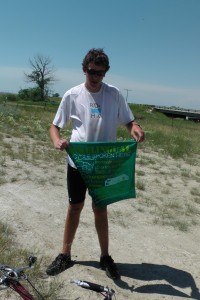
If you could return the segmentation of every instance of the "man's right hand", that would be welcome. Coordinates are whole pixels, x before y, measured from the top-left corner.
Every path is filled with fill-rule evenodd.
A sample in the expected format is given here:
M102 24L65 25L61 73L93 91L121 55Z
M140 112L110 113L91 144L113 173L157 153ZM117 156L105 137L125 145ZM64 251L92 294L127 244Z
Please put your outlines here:
M68 147L69 143L67 140L61 139L59 139L54 142L54 146L57 150L61 150L62 151Z
M53 123L50 128L50 135L51 139L53 142L55 149L60 150L62 151L68 147L69 143L66 139L61 139L60 136L60 129L59 127L54 125Z

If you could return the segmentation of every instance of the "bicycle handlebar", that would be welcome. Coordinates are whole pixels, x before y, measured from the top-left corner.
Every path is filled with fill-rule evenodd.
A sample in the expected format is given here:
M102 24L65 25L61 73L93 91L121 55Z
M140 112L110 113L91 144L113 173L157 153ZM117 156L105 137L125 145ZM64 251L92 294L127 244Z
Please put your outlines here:
M71 280L71 283L74 283L83 288L88 289L89 289L98 293L106 293L106 294L108 298L106 299L112 299L112 295L113 296L115 292L114 290L109 288L105 286L104 286L94 283L86 281L78 280Z
M28 280L29 282L35 290L41 297L43 300L43 298L40 294L34 287L31 283L24 271L33 267L31 266L36 262L37 258L33 256L31 256L27 259L29 260L29 265L27 266L22 267L12 268L6 265L0 265L0 271L2 274L2 276L0 276L0 290L4 289L9 287L11 283L14 284L14 282L19 282L17 281L21 279ZM71 283L74 283L79 286L83 288L91 290L106 296L105 300L111 300L113 295L115 294L115 291L106 286L101 285L94 283L86 281L78 280L71 280Z
M31 266L36 262L37 258L35 256L31 256L28 258L29 264L28 266L20 267L13 267L13 268L6 265L0 265L0 271L2 274L2 276L0 278L0 286L2 285L6 285L6 281L7 282L10 280L16 280L23 279L27 279L27 277L24 271L33 267Z

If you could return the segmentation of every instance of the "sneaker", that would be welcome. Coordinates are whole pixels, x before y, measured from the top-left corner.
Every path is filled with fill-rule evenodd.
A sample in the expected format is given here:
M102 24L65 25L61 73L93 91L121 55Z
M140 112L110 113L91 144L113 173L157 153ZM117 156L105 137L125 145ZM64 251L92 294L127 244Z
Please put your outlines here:
M47 267L46 271L47 275L51 275L52 276L57 275L62 272L66 270L68 268L72 266L71 256L69 255L59 254L51 264Z
M101 269L105 270L108 277L112 278L113 279L120 279L120 276L119 271L111 256L104 256L100 258L100 265Z

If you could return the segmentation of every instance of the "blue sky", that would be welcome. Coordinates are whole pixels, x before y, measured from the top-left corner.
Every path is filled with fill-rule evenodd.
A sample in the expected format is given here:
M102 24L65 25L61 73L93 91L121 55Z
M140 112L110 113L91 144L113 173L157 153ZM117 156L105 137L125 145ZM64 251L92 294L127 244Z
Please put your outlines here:
M0 35L1 39L0 56L0 91L16 92L31 85L25 82L24 72L30 72L29 59L39 54L50 57L56 70L55 74L57 81L52 87L53 91L58 93L62 96L66 90L85 81L81 66L83 58L89 49L102 47L109 56L111 68L103 80L118 87L126 98L128 89L128 102L166 106L174 106L200 110L200 0L103 0L99 1L87 0L0 0Z

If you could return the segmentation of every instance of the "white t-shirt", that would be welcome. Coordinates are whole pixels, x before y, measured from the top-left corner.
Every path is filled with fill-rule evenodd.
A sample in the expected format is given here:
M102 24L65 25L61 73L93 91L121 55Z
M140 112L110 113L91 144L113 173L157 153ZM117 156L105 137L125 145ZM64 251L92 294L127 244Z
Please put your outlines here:
M74 87L66 92L63 97L53 122L53 124L60 128L64 128L68 121L72 120L72 132L70 140L72 142L98 142L115 141L117 137L117 129L118 125L123 124L125 125L134 120L134 117L127 103L118 89L115 87L102 82L102 85L100 91L96 93L92 93L87 90L84 83ZM69 163L74 167L70 159Z

